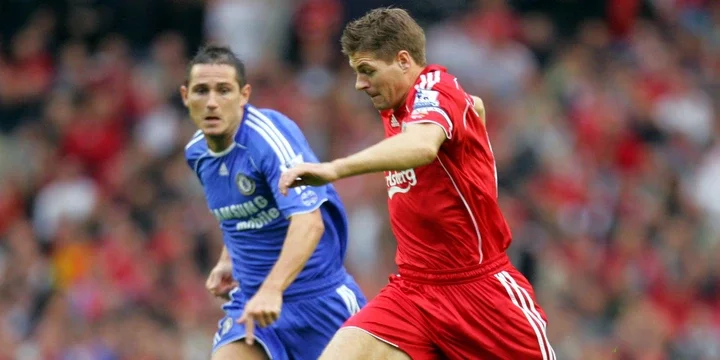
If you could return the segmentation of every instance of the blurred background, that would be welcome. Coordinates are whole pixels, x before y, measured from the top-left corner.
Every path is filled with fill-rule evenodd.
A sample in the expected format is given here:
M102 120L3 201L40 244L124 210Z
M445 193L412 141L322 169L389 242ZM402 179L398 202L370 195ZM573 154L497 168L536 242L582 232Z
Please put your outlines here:
M409 9L427 30L428 60L448 66L468 92L484 97L489 131L498 164L501 203L515 238L510 251L514 263L530 279L549 318L549 336L560 359L720 359L720 20L720 1L710 0L420 0L394 1L326 0L0 0L0 359L207 359L220 314L219 303L204 290L204 278L218 257L222 241L215 221L207 209L200 186L184 161L183 148L195 130L179 99L178 88L184 78L186 61L204 41L229 44L247 63L255 106L276 108L292 117L302 128L319 157L326 160L350 154L383 138L382 125L366 96L353 90L354 77L339 50L339 35L345 22L376 6L394 4ZM395 243L387 222L385 182L379 174L340 181L337 186L347 207L352 227L347 265L369 297L376 295L394 269Z

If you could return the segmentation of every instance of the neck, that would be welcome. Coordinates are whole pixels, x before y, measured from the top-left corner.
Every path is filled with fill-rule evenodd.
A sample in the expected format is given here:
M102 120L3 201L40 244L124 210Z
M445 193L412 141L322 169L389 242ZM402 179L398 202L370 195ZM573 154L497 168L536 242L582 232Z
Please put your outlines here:
M409 81L413 84L416 82L421 73L425 70L426 66L413 66L408 72L408 81Z
M424 71L425 67L423 66L413 66L406 75L406 80L410 85L406 87L406 89L400 98L400 102L394 107L394 110L397 110L406 104L407 97L413 86L422 72Z
M209 149L213 152L217 153L221 152L225 150L232 145L234 141L233 136L234 132L230 133L227 133L220 135L213 136L205 135L205 138Z

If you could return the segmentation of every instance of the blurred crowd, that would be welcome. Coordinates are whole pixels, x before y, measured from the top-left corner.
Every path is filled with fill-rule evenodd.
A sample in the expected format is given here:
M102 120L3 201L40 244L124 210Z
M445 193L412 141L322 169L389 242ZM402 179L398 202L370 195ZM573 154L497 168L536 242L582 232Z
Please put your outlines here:
M177 91L185 76L185 63L204 40L228 43L247 63L254 105L282 110L301 126L319 158L327 160L349 154L383 138L381 123L366 96L353 90L354 76L339 50L338 38L344 22L382 1L288 0L6 1L0 18L0 359L207 359L222 304L204 290L205 277L219 255L222 237L181 151L195 129L185 113ZM514 263L530 279L549 318L548 333L559 359L720 359L720 106L720 2L710 0L466 1L395 1L418 15L427 32L429 61L446 65L468 92L481 96L486 102L488 129L497 161L501 204L515 238L510 251ZM343 180L336 184L350 215L351 233L347 264L369 297L375 296L393 270L394 241L387 222L385 185L380 174Z

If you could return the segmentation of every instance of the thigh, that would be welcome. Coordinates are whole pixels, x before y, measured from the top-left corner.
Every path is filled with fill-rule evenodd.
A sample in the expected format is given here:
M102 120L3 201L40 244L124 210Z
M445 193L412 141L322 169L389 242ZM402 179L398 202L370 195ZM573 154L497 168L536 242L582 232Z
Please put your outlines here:
M351 281L324 295L310 299L297 301L285 304L282 316L275 327L279 338L284 345L290 358L298 360L316 360L330 341L333 336L348 319L367 303L358 286Z
M392 354L393 358L411 358L416 360L437 359L439 355L437 347L433 345L428 333L432 329L425 321L422 314L414 303L407 296L401 280L393 279L381 292L361 310L347 321L343 327L331 341L329 346L323 354L323 359L359 359L384 358L381 354Z
M369 333L359 328L351 327L345 327L338 331L335 335L328 346L321 355L320 360L411 360L410 356L393 345L387 343L375 337ZM412 359L419 359L415 357Z
M433 295L437 297L433 303L437 305L432 314L441 325L433 336L445 357L452 359L465 359L469 357L476 357L484 359L505 359L512 358L554 360L555 356L546 334L547 321L544 313L537 303L531 286L524 276L510 266L492 275L471 283L439 287L434 287Z
M270 360L270 358L266 352L259 343L252 345L247 345L243 340L239 340L224 345L216 350L212 355L212 360Z
M289 359L282 343L278 337L274 329L269 327L265 328L255 327L254 333L256 342L253 346L249 346L244 343L246 336L246 332L245 325L236 322L241 315L241 311L229 311L223 319L219 321L218 330L214 337L212 352L213 352L212 360L227 359L245 359L244 355L247 354L247 359L255 359L257 355L258 351L267 358L275 360L282 360Z

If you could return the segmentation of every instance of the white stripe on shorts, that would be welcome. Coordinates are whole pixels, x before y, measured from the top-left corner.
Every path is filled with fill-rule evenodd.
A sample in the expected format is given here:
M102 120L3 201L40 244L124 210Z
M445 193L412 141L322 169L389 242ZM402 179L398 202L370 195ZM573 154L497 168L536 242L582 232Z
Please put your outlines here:
M540 349L542 354L543 360L557 360L554 351L548 340L546 332L546 324L535 307L532 299L527 291L518 285L509 273L503 271L494 275L505 288L514 305L515 305L522 311L536 335Z

